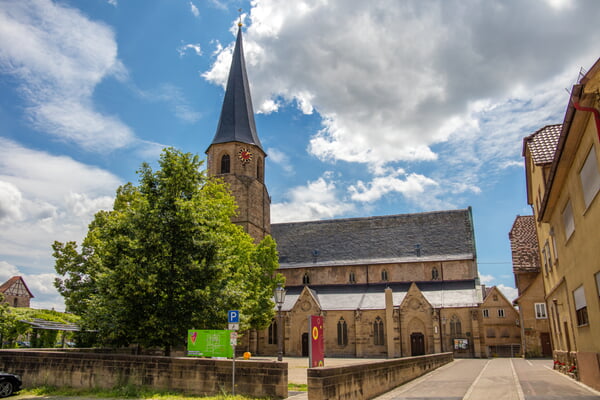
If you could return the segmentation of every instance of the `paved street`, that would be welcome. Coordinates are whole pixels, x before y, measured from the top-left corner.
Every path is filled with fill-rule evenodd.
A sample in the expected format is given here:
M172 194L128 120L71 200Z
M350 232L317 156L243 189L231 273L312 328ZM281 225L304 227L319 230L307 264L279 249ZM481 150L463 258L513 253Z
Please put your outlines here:
M488 400L540 400L544 399L579 400L600 399L600 393L580 384L572 379L552 370L552 362L548 360L532 360L500 358L498 359L459 359L425 376L421 377L377 398L377 400L421 400L428 399L451 400Z

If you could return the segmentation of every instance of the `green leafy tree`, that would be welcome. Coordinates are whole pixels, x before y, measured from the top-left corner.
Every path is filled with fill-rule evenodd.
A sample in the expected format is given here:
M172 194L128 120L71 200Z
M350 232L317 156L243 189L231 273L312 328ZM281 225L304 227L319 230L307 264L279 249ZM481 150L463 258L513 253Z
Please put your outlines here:
M234 199L220 181L208 178L200 169L202 163L197 156L165 148L159 161L160 169L155 171L145 162L139 171L139 186L127 184L118 188L113 211L98 211L78 252L75 242L55 242L53 246L57 272L64 277L56 280L56 286L65 299L67 309L82 316L84 327L97 330L103 342L121 345L135 343L145 346L162 346L168 356L173 345L184 344L187 329L223 329L227 324L227 309L239 309L243 315L242 328L263 328L269 323L273 314L272 290L283 277L275 274L277 259L274 241L269 236L256 246L251 237L230 221L237 208Z

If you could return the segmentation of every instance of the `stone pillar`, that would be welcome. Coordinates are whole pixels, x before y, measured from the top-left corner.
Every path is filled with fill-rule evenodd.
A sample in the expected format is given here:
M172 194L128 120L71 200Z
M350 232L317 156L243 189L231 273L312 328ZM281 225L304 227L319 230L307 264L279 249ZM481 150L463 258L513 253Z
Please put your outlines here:
M385 325L386 333L386 339L387 357L392 358L396 357L394 349L394 329L393 306L393 296L391 288L387 287L385 290L385 311L386 321Z
M432 313L433 325L433 330L434 352L436 353L440 353L442 352L441 345L441 329L440 320L439 309L434 309Z
M355 357L359 358L363 357L363 342L361 334L360 326L361 316L361 310L355 310L354 317L354 322L355 330L354 334L355 338Z

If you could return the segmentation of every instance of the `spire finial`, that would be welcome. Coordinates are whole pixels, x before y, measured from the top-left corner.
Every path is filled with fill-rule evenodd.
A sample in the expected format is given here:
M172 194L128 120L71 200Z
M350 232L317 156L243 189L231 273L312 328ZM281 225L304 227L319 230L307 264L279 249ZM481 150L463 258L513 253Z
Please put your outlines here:
M242 28L241 27L243 26L242 21L242 13L243 9L241 8L239 8L238 10L239 16L239 18L238 27Z

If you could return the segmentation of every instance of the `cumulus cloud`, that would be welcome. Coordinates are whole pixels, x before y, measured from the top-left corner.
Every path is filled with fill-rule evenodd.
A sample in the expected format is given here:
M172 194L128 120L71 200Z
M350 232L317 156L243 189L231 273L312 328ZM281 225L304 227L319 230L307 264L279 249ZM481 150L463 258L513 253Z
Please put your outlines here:
M288 174L292 174L294 171L291 161L286 153L275 148L268 148L267 151L268 156L268 160L271 161L277 165L277 167L282 169Z
M505 284L501 284L496 286L502 293L510 302L514 301L518 296L518 291L516 288L504 285Z
M127 146L135 137L130 128L117 117L97 111L93 101L93 90L104 78L113 77L121 80L126 79L127 71L117 56L117 47L113 31L102 23L90 20L77 10L49 0L34 0L26 2L15 0L3 1L0 10L0 71L17 79L21 96L28 104L27 111L30 122L34 128L63 140L73 142L88 150L95 151L105 151Z
M366 184L359 180L355 185L348 186L352 200L363 202L373 202L390 193L394 192L401 193L408 198L414 198L420 194L424 193L428 186L438 186L438 183L431 179L415 173L407 174L402 168L389 173L388 175L376 177L370 183ZM399 178L404 176L404 179Z
M21 219L21 210L22 196L20 191L15 185L8 182L0 181L0 223L14 221Z
M298 186L291 189L283 196L288 200L283 202L272 204L271 209L271 218L273 223L289 222L330 218L343 215L354 210L354 205L345 201L341 198L332 175L329 171L314 181L310 181L304 186Z
M519 165L521 139L546 124L560 122L567 100L564 88L572 84L580 65L591 65L596 59L600 32L590 31L584 35L577 29L565 31L563 26L593 26L595 11L600 12L600 5L592 1L549 0L537 2L506 1L501 4L480 0L464 4L449 3L442 0L424 2L411 0L399 4L391 0L377 2L301 0L288 4L273 0L259 0L252 3L244 39L244 49L256 112L273 113L284 107L297 107L303 114L319 113L321 129L309 133L307 151L324 163L343 161L368 165L373 176L370 182L349 183L354 201L375 201L386 193L400 193L413 203L427 204L431 207L458 205L465 194L478 193L504 170ZM225 86L233 45L231 41L225 46L217 42L213 66L202 74L207 81ZM405 170L403 180L394 171ZM376 173L382 169L388 172L386 176Z
M0 138L0 146L3 150L3 155L0 159L0 188L9 188L9 193L21 193L18 211L11 211L12 218L19 218L18 223L3 223L0 232L0 257L16 265L27 265L27 273L34 274L38 271L47 271L49 265L53 264L50 246L54 240L64 241L73 240L80 241L87 230L87 226L98 209L111 209L115 190L121 183L120 179L105 170L80 163L68 157L57 157L44 152L27 149L11 141Z

